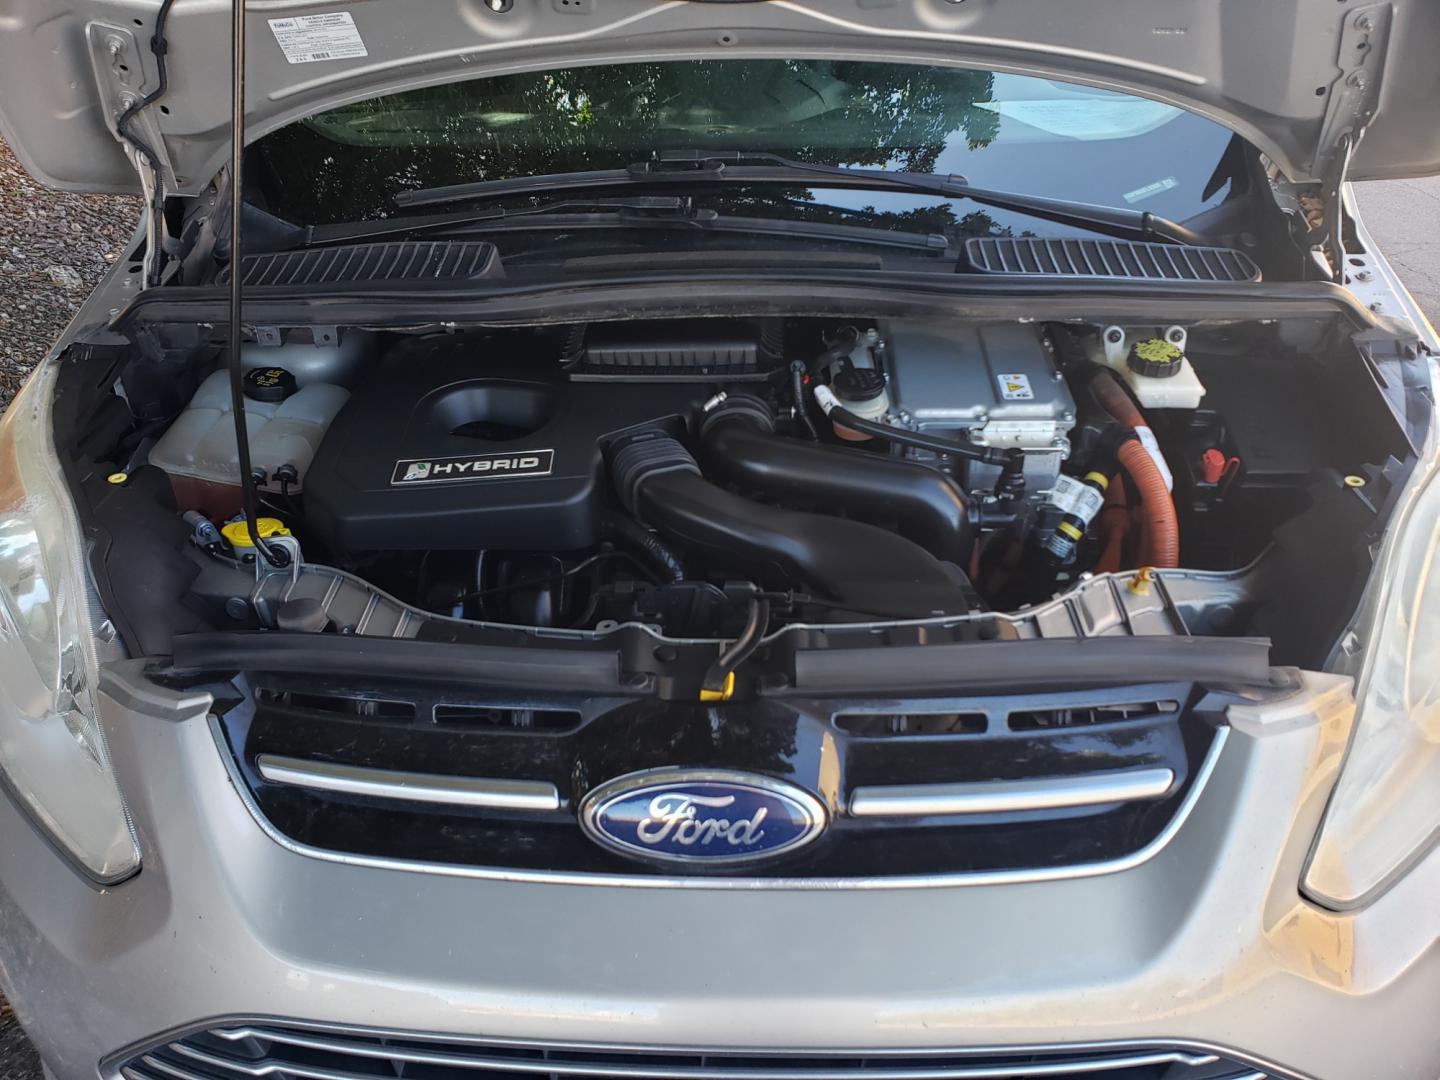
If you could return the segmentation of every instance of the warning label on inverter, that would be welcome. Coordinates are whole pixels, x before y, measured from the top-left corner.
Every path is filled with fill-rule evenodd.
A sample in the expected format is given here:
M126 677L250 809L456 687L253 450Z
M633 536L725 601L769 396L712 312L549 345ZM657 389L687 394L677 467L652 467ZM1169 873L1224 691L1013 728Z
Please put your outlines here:
M289 64L297 64L340 59L367 57L368 52L350 12L332 13L272 19L267 21Z

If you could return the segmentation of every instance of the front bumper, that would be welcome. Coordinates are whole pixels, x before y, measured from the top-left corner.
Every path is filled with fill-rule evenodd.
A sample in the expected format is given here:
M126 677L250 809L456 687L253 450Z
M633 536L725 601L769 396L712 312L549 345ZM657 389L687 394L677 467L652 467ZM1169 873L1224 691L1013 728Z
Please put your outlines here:
M207 721L205 698L140 689L135 679L107 679L102 712L111 751L142 842L144 870L124 885L98 891L78 878L3 797L0 809L0 980L58 1080L94 1080L99 1062L170 1031L214 1018L263 1017L518 1041L777 1050L869 1050L1143 1042L1213 1048L1279 1075L1334 1080L1433 1080L1440 1075L1440 1033L1433 1022L1440 991L1440 854L1434 853L1365 910L1336 915L1305 902L1296 886L1354 716L1347 680L1311 674L1302 692L1270 706L1231 709L1232 733L1194 810L1166 847L1141 865L1101 876L1022 883L824 891L668 889L490 880L319 859L286 849L263 831L234 788Z

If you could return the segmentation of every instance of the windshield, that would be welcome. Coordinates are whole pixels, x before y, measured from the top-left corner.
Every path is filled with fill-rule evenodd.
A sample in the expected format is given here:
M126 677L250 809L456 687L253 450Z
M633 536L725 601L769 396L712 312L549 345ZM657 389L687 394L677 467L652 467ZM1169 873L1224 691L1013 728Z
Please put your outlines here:
M1225 128L1178 108L1121 93L1030 77L966 69L834 60L739 60L670 62L569 68L452 83L352 104L302 120L262 138L251 150L257 194L271 212L298 224L322 224L394 216L397 192L448 184L582 170L622 168L664 149L764 151L810 162L962 174L975 185L1140 210L1182 221L1226 198L1230 183L1220 168L1232 136ZM837 207L903 217L938 208L970 234L1020 232L1037 224L1025 215L964 207L954 215L935 197L887 192L830 190L819 181L800 196ZM1046 234L1074 232L1046 223Z

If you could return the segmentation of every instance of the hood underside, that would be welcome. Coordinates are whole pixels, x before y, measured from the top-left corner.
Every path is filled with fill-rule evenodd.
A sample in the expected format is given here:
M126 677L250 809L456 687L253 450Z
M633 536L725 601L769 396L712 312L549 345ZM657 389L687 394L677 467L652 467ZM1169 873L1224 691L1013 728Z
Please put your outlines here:
M564 65L654 60L816 56L965 65L1071 80L1147 96L1199 112L1237 131L1296 181L1319 179L1335 168L1345 136L1364 132L1348 168L1350 179L1414 176L1440 171L1440 127L1432 117L1440 79L1432 54L1440 39L1440 6L1428 0L1371 3L1324 0L758 0L374 0L359 3L253 2L247 65L247 137L253 139L300 117L348 102L438 83ZM56 188L103 192L138 191L139 179L114 133L115 116L160 85L151 39L161 0L0 0L0 131L34 176ZM168 91L133 121L133 132L158 151L167 192L197 195L225 162L229 137L229 4L223 0L180 0L166 21Z

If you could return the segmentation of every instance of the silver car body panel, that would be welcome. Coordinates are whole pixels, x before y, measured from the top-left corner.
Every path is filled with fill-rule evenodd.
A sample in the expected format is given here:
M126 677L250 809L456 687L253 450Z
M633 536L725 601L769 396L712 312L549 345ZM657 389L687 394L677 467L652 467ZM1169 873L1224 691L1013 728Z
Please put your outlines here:
M1432 1077L1440 1068L1440 1045L1400 1034L1425 1031L1440 997L1440 858L1430 857L1365 910L1337 915L1306 903L1296 888L1355 713L1348 678L1308 674L1300 691L1274 704L1231 709L1231 733L1198 802L1165 847L1146 862L1091 877L926 888L676 889L480 878L319 858L283 845L262 828L236 788L210 729L206 696L173 694L137 681L131 664L106 681L101 710L112 755L143 845L144 870L130 883L97 891L59 860L7 799L0 812L0 979L20 993L14 1004L58 1080L93 1080L97 1061L163 1033L216 1018L265 1017L498 1039L618 1045L784 1050L900 1050L1125 1042L1213 1047L1281 1074L1323 1078Z
M518 0L500 13L482 0L424 3L382 0L357 5L304 0L252 0L248 65L247 131L254 138L302 116L349 102L427 85L560 65L696 58L752 58L806 55L969 66L1083 82L1146 96L1197 111L1242 134L1296 180L1319 178L1336 165L1344 139L1360 140L1349 167L1352 178L1427 174L1440 169L1440 136L1430 108L1440 89L1433 51L1440 42L1440 7L1426 0L1367 3L1302 0L1223 4L1178 0L1103 0L1097 3L1011 3L1000 0L770 0L764 3L717 3L686 0L590 0L580 5ZM92 191L140 191L140 179L113 132L119 111L158 86L158 70L148 42L161 0L8 0L0 34L0 131L32 174L54 187ZM170 87L164 105L139 112L137 131L161 156L165 191L189 196L203 192L226 158L229 135L229 0L183 0L171 13L166 30ZM310 62L291 62L270 22L325 14L350 16L355 27L348 53Z

